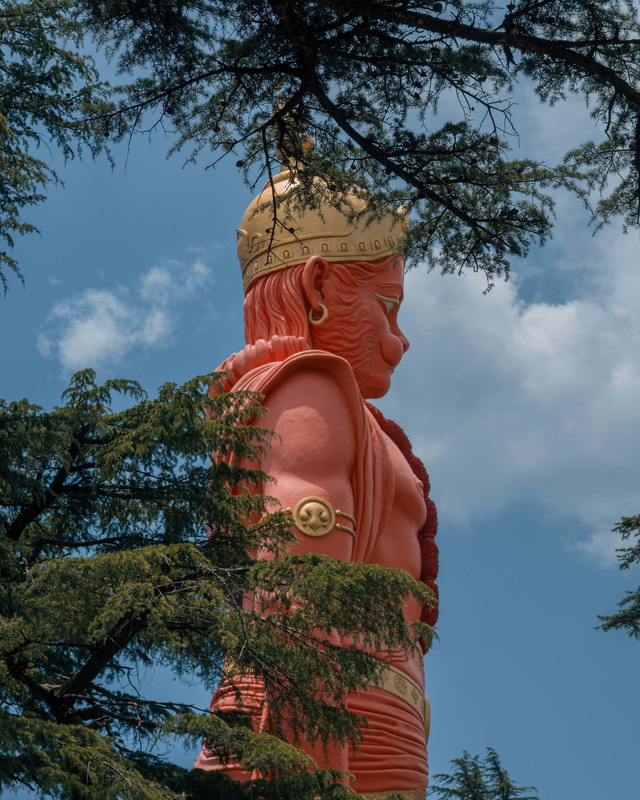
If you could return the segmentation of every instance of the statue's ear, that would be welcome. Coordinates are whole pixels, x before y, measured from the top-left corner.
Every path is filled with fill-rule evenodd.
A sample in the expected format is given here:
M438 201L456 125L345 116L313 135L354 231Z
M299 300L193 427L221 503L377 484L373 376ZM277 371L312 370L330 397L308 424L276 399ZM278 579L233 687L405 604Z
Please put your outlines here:
M314 255L308 259L303 269L301 281L301 285L307 302L309 307L315 309L319 307L319 303L324 299L323 286L329 275L330 271L330 267L327 261L320 256Z

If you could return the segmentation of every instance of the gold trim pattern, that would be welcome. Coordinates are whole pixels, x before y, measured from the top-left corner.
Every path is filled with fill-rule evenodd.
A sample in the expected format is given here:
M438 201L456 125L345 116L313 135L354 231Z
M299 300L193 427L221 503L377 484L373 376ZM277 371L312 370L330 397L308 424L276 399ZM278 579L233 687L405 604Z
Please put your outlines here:
M382 686L383 690L387 691L404 700L416 710L424 721L426 721L427 713L425 699L422 690L418 684L404 672L392 665L386 664L385 673Z
M385 664L385 668L382 686L378 687L407 702L420 716L423 722L426 742L429 738L431 717L430 702L428 697L424 696L421 687L413 679L396 667L390 664Z

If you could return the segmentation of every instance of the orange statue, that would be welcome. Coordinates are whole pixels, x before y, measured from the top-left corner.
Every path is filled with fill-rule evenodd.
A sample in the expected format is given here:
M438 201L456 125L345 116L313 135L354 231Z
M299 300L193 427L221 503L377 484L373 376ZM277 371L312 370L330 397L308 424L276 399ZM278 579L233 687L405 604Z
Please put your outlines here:
M337 558L402 568L435 589L437 563L435 507L428 497L428 476L401 429L364 400L386 394L392 374L409 345L398 326L397 317L403 297L404 261L395 244L408 222L391 214L360 227L332 208L299 212L292 225L273 232L270 182L246 210L237 238L246 296L244 307L246 348L225 361L219 369L228 373L226 389L260 391L269 412L259 422L281 437L266 453L260 468L278 480L264 489L291 510L300 538L290 552L320 552ZM424 798L428 781L427 744L429 713L421 655L387 652L375 654L387 663L384 689L373 688L348 698L349 709L366 717L370 725L358 750L335 747L328 763L321 751L308 748L318 763L350 771L355 777L354 790L380 798L393 791L404 791L410 798ZM232 681L241 692L243 708L254 715L258 727L264 704L264 690L247 674ZM223 765L204 748L194 766L204 769L223 769L236 779L251 778L238 764ZM237 709L237 694L230 682L223 682L212 699L212 709ZM413 604L406 607L407 619L434 622L438 611ZM277 194L296 190L285 168L273 181ZM362 212L366 202L354 195L348 198L355 213Z

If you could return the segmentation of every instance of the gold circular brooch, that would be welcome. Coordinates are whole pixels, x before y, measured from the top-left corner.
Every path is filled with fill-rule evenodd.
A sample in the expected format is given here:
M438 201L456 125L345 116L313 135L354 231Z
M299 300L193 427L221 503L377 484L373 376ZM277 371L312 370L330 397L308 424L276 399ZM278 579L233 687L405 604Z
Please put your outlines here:
M298 502L293 511L293 520L297 529L307 536L316 537L321 537L327 535L335 526L336 517L335 512L331 504L326 500L322 498L312 496L304 498Z

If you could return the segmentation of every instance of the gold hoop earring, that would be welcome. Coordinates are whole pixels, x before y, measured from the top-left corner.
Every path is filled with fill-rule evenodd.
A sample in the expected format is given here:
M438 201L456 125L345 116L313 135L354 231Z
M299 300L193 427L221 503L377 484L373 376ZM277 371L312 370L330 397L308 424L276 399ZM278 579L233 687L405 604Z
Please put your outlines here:
M317 303L322 311L322 316L318 319L314 319L313 314L314 309L312 308L309 310L308 315L309 320L312 325L317 326L323 324L327 320L329 316L329 312L325 304L321 303Z

